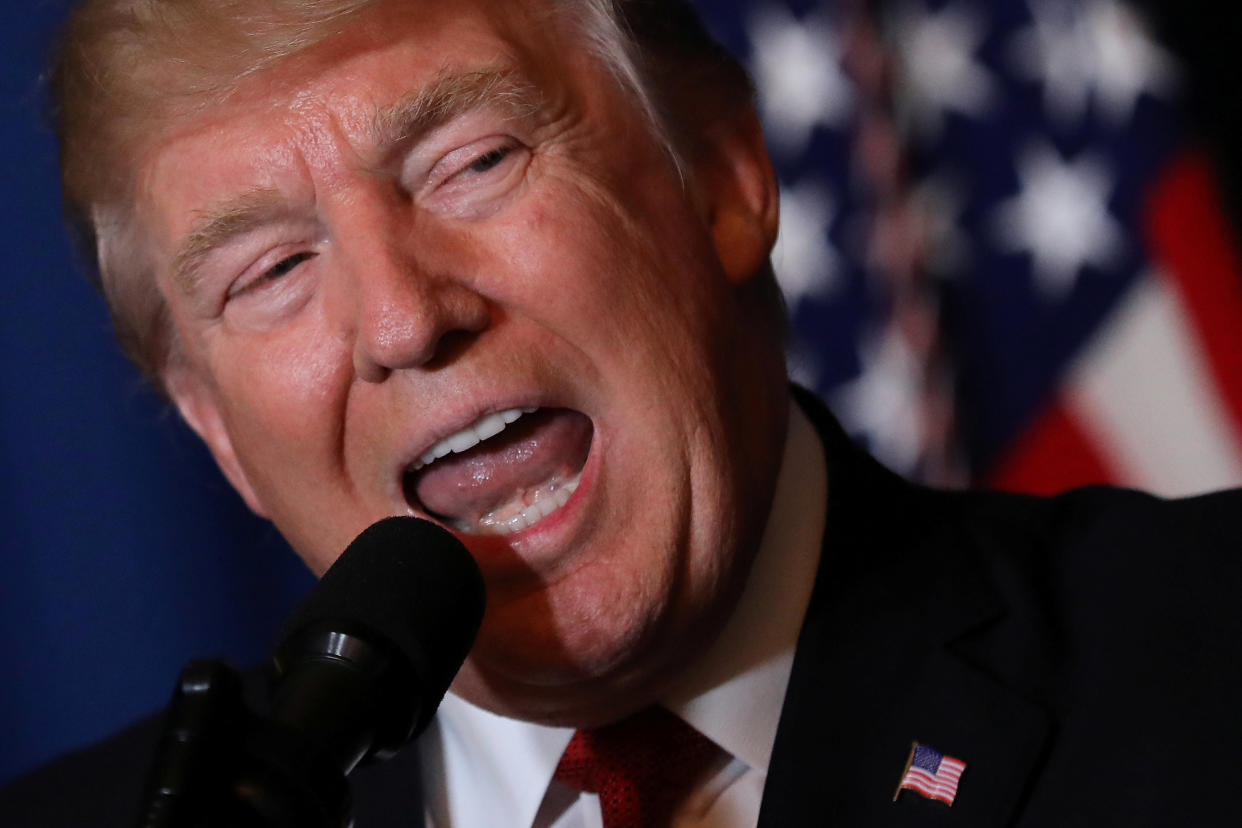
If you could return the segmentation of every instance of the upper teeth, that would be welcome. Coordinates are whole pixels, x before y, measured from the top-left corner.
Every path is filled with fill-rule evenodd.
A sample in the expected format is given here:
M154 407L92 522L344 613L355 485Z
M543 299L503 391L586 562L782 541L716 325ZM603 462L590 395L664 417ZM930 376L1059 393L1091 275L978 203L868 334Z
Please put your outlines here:
M496 435L525 414L534 412L536 408L514 408L486 415L470 425L438 442L425 452L413 465L413 470L418 470L451 453L460 453L468 450L480 442Z

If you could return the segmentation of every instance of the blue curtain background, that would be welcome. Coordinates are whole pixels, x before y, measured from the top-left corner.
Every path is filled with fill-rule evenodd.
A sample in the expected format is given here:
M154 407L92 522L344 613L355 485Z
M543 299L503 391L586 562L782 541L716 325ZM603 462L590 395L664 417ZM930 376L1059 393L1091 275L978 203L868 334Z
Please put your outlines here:
M8 55L0 68L0 151L7 160L0 175L0 226L5 254L0 282L0 455L0 540L4 570L0 580L0 782L68 749L90 742L165 703L181 665L194 655L220 655L245 664L265 655L280 620L312 581L272 528L250 516L192 435L148 390L114 345L104 307L68 247L60 214L54 142L46 121L39 82L50 37L67 4L38 0L3 5L3 43Z

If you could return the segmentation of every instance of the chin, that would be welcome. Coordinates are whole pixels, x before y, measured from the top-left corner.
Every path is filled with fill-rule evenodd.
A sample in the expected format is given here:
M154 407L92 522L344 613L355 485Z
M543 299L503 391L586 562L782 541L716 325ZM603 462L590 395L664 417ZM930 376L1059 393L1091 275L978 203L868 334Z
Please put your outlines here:
M653 702L667 683L669 669L662 654L670 637L659 622L660 612L630 613L624 617L608 617L605 610L621 604L604 602L604 612L598 606L574 623L558 626L555 617L546 614L525 624L507 621L503 612L493 615L490 610L471 655L452 686L455 693L473 703L499 714L544 724L578 726L613 720Z
M675 682L689 662L687 653L700 653L732 602L735 590L708 591L712 599L702 606L676 594L671 576L628 593L624 588L601 593L603 598L572 605L573 613L560 599L560 611L523 616L519 611L541 602L546 611L548 599L541 593L526 606L490 608L473 651L452 687L456 695L500 715L549 725L577 727L598 725L616 720L657 701ZM633 578L624 584L633 590L641 579Z

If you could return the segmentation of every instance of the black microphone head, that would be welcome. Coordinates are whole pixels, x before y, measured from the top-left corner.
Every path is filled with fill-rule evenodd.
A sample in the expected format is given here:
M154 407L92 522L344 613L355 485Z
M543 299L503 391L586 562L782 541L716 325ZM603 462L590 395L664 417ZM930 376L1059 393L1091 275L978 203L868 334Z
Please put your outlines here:
M329 568L305 602L288 619L281 637L283 643L277 656L277 670L283 672L282 654L309 630L333 630L386 646L412 675L418 712L411 738L424 729L471 648L484 614L485 594L482 576L470 553L451 533L430 521L411 517L390 517L377 522L361 533ZM316 656L303 650L299 657Z

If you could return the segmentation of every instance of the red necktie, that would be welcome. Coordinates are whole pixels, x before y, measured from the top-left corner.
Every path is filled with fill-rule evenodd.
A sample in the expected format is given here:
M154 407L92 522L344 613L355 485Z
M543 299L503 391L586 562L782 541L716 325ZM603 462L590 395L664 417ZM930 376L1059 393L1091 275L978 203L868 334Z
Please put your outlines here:
M605 828L667 828L674 809L714 760L724 756L723 750L672 714L659 707L651 707L628 718L601 728L577 731L565 751L555 772L555 778L579 790L599 794Z

